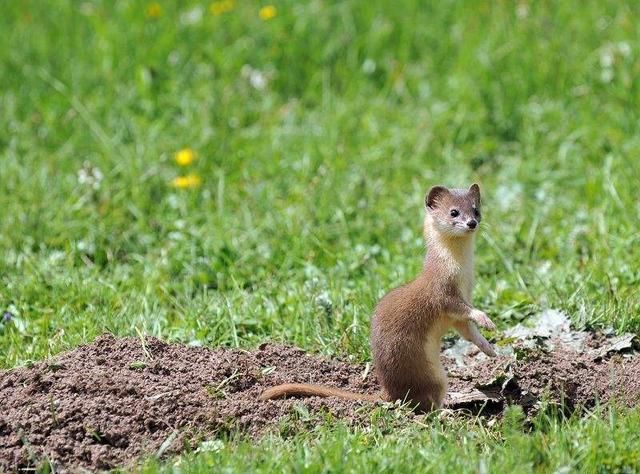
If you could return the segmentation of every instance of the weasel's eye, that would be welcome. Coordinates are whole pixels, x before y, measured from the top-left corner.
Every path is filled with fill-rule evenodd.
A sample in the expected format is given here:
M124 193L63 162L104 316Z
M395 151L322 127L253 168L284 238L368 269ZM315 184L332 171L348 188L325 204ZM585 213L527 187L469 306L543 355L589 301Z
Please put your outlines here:
M480 212L477 208L473 208L474 215L476 218L480 216Z
M454 218L459 216L459 211L455 209L452 209L450 212L451 217L455 217Z

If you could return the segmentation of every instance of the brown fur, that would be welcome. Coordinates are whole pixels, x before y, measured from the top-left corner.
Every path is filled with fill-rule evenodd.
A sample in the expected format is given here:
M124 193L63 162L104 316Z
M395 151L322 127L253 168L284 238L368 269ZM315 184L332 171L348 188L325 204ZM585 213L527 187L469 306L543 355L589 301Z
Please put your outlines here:
M309 384L283 384L265 390L259 397L260 400L266 400L278 398L285 398L288 396L315 396L328 397L333 396L351 400L360 400L375 401L381 398L372 395L362 394L325 386Z
M442 186L433 186L425 198L426 211L424 233L428 248L422 273L413 281L391 291L381 299L376 308L372 321L371 344L375 368L384 392L380 398L327 387L305 384L286 384L270 388L259 397L264 400L289 396L335 396L350 399L410 400L422 412L441 407L447 389L447 379L439 357L441 337L452 327L488 355L495 355L492 347L480 333L476 324L489 329L496 329L487 315L471 306L471 296L473 284L473 248L475 232L480 221L480 189L475 183L468 190L448 189Z

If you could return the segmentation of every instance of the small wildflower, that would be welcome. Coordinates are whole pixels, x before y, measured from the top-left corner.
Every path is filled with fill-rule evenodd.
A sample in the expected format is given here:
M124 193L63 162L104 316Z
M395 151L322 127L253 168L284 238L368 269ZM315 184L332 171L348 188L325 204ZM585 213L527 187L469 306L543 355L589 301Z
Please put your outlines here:
M198 5L191 9L186 11L182 14L180 18L182 23L186 25L193 25L198 24L202 20L203 14L203 8Z
M212 15L219 16L223 14L233 10L235 6L235 0L222 0L220 1L216 1L211 4L209 9Z
M221 451L224 447L224 441L218 439L215 440L202 442L199 448L197 448L196 452L216 452Z
M267 86L268 80L267 76L262 71L252 68L250 65L246 64L241 68L241 75L248 80L251 86L258 90L263 90Z
M271 5L269 5L262 7L259 11L259 15L261 19L265 21L269 20L273 18L277 15L277 10L275 6Z
M200 176L192 174L189 175L176 177L171 182L171 186L182 189L194 188L200 186L201 180Z
M629 57L631 54L631 46L626 42L620 42L617 44L618 50L623 57Z
M529 13L529 8L528 4L524 2L519 2L516 8L516 14L519 19L524 19L528 17Z
M614 51L613 53L612 48L602 48L600 55L600 64L602 68L609 68L613 66L615 60L614 55Z
M85 161L80 169L78 170L77 175L78 183L82 185L88 186L94 190L98 190L100 188L101 182L103 179L103 175L101 171L98 167L93 166L89 161Z
M194 151L190 148L180 149L175 155L174 158L177 164L181 166L187 166L191 164L195 160L196 156Z
M14 317L14 316L11 312L7 311L6 311L3 313L2 320L3 323L9 323Z
M333 312L333 303L329 295L325 290L316 296L315 301L318 306L324 311L327 316L331 315Z
M613 70L610 68L605 68L601 70L600 78L603 83L609 83L613 80L614 76Z
M157 2L153 2L148 5L146 9L146 16L150 18L158 18L162 13L162 9L161 5Z
M362 69L364 73L369 75L374 73L376 70L377 66L374 60L367 58L365 60L362 65Z

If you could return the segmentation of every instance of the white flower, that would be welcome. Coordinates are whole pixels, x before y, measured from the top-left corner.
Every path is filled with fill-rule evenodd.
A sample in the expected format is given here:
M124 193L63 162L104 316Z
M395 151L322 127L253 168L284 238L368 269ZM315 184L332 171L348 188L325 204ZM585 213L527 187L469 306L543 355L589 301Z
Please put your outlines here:
M614 61L614 57L613 53L610 48L606 47L608 48L603 48L600 53L600 65L604 68L609 68L613 65Z
M268 79L266 74L261 71L250 66L245 64L241 70L241 76L248 80L249 84L255 89L260 91L265 89L268 84Z
M601 74L600 77L602 82L606 83L610 83L612 80L614 76L613 70L609 68L608 68L601 70Z
M368 58L363 62L362 69L365 74L371 74L375 72L377 67L375 61L369 58Z
M191 25L199 23L202 19L203 15L203 10L202 6L198 5L193 8L184 12L181 16L181 20L182 24L187 25Z
M196 452L217 452L223 449L225 445L224 441L219 439L209 440L202 442L200 446L196 450Z
M99 168L95 167L90 162L86 161L83 164L82 168L79 169L77 173L77 179L79 184L87 186L95 190L99 189L101 182L103 179L103 175Z
M631 54L631 46L626 42L620 42L617 44L617 48L620 54L624 57L629 57Z
M96 248L94 243L90 241L84 240L80 240L76 242L76 247L77 251L84 253L90 254L94 254Z
M318 306L322 308L327 315L331 314L333 309L333 303L329 295L325 290L316 296L315 301Z
M529 7L526 3L522 2L517 5L516 10L516 14L519 19L524 19L528 17L529 13Z
M260 71L254 70L251 74L249 78L250 83L255 89L259 90L263 90L266 86L267 81L264 75Z

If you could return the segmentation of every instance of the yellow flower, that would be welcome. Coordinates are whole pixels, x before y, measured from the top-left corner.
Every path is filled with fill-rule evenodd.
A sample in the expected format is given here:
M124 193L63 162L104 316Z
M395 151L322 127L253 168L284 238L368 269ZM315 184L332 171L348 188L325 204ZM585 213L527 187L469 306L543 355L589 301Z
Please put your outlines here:
M277 15L277 10L275 6L271 5L269 5L262 7L259 11L259 15L261 19L265 21L269 20L273 18Z
M180 150L175 154L174 159L178 165L183 166L187 166L191 164L196 158L195 152L190 148L186 148Z
M171 186L182 189L193 188L200 186L202 181L199 175L191 174L190 175L175 177L171 182Z
M162 9L161 5L157 2L153 2L148 5L146 9L146 13L147 17L152 18L158 18L162 13Z
M216 1L211 4L209 9L211 13L215 16L219 16L225 13L233 10L235 6L235 0L222 0L220 1Z

